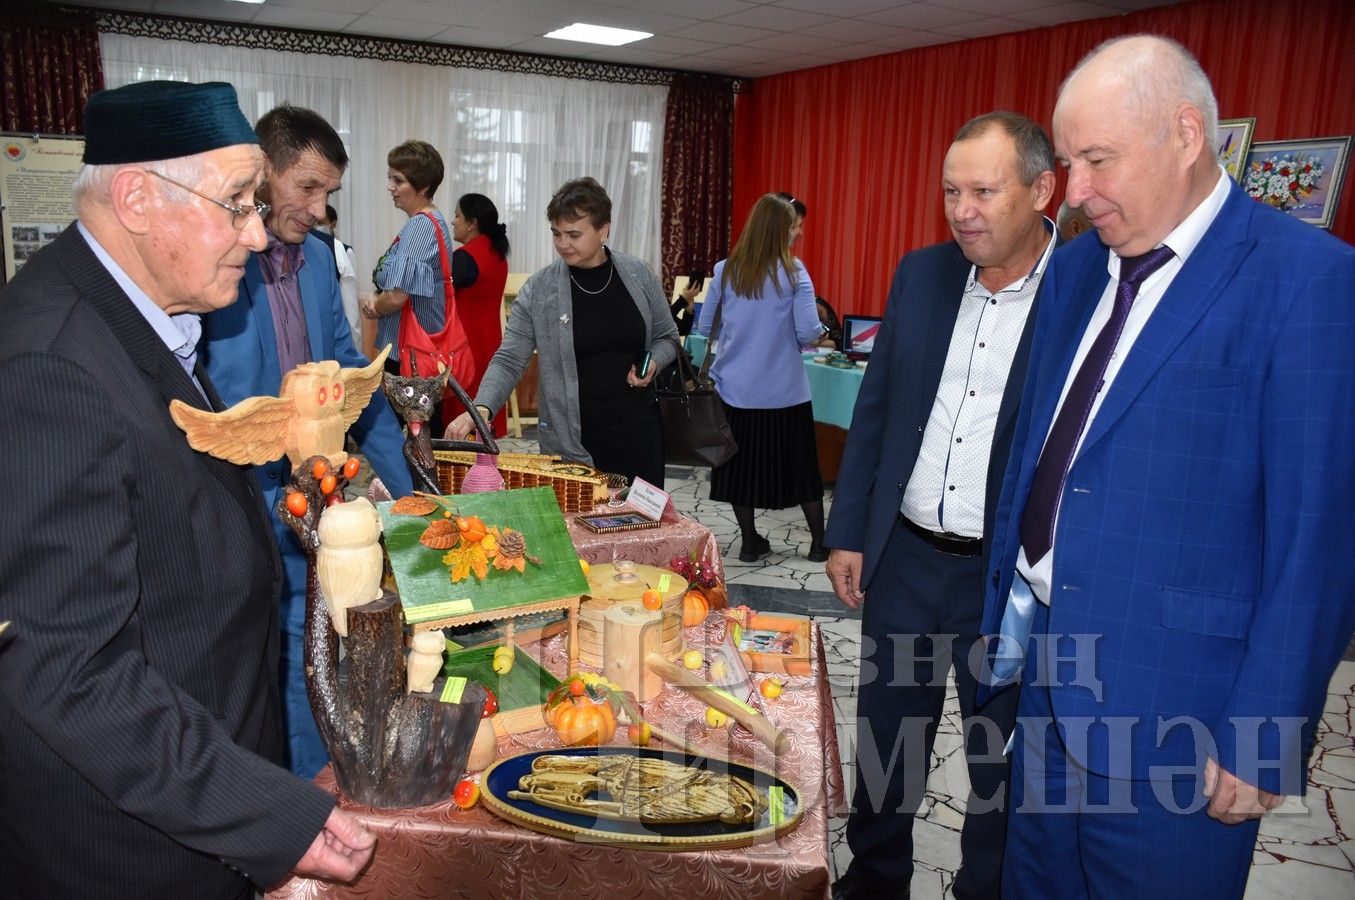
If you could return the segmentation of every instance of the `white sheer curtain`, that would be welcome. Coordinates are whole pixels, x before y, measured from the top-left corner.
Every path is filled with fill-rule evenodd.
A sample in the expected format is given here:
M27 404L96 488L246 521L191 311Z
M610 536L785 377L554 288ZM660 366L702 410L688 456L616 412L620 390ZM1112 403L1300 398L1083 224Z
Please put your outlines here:
M310 108L325 116L344 140L351 158L342 189L332 200L340 219L339 236L356 250L360 286L369 290L371 268L405 221L385 191L386 151L412 137L430 142L443 154L447 174L434 199L450 220L457 197L466 192L483 193L494 201L513 241L510 272L532 272L554 259L545 210L549 198L563 181L585 175L596 177L614 201L610 246L660 267L661 150L667 88L255 49L106 34L100 36L107 87L151 79L229 82L236 87L244 114L252 121L282 101Z

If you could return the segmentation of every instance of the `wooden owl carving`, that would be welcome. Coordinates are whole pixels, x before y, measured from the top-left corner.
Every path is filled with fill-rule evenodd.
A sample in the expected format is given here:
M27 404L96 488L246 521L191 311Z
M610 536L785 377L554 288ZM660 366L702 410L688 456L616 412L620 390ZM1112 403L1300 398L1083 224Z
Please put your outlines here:
M416 633L412 638L411 651L406 660L406 693L415 692L426 693L431 691L443 664L443 653L445 649L445 639L440 631Z
M380 599L382 593L383 555L380 543L382 524L377 509L365 498L359 498L327 507L321 515L318 527L319 548L316 563L316 573L336 632L345 638L348 634L347 608Z
M204 411L173 399L169 407L172 419L186 433L190 447L236 464L256 465L276 460L285 453L294 466L314 455L324 455L335 467L345 462L344 436L371 399L380 383L388 348L363 369L343 368L334 360L302 364L284 376L278 397L251 397L219 413Z

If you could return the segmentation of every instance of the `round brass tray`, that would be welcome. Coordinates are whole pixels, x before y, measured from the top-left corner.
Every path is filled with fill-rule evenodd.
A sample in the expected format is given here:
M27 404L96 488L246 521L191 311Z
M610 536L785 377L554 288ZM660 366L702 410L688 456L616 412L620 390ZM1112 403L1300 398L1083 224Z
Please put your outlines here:
M760 768L721 759L647 748L608 746L600 747L576 747L530 751L501 759L485 770L481 778L482 797L487 810L505 820L548 835L595 844L661 851L679 851L744 847L770 841L797 828L803 814L800 794L791 784ZM583 757L620 754L641 758L656 758L719 774L728 774L749 782L767 798L772 788L780 793L781 805L779 820L773 823L773 809L767 809L758 821L744 825L731 825L719 821L674 823L632 822L558 810L528 800L508 798L508 791L518 789L520 778L530 773L535 758L549 755Z

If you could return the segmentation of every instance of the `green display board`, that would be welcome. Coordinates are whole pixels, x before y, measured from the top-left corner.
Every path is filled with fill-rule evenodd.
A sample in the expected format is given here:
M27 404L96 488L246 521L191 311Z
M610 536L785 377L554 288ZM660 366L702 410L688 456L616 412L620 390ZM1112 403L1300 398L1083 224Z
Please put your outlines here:
M445 497L458 516L478 516L487 525L520 531L526 539L527 554L540 560L539 564L528 561L523 572L490 568L482 580L471 574L454 584L444 557L447 551L427 547L418 540L433 521L444 518L443 509L425 516L392 515L390 502L379 503L387 549L407 622L415 623L476 612L500 611L539 602L581 595L589 588L553 490L549 486Z

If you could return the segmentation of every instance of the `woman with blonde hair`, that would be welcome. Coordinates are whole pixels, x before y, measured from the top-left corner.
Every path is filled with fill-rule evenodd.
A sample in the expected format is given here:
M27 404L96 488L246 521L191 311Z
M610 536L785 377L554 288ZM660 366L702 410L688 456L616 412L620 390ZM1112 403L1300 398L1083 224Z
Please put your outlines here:
M756 532L753 509L779 509L800 505L812 538L806 556L814 562L828 558L823 543L823 488L818 466L808 380L799 349L819 338L822 331L815 304L815 290L803 264L790 253L795 228L802 215L790 202L774 193L759 198L729 258L716 264L696 331L710 336L718 315L716 356L711 371L739 449L727 462L711 471L711 500L730 502L743 535L739 560L750 563L771 554L770 540Z

